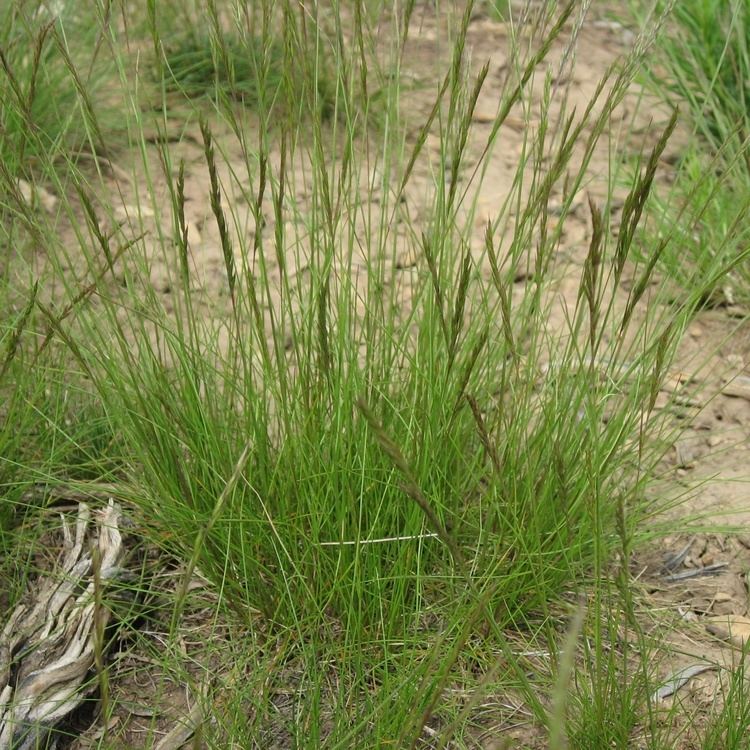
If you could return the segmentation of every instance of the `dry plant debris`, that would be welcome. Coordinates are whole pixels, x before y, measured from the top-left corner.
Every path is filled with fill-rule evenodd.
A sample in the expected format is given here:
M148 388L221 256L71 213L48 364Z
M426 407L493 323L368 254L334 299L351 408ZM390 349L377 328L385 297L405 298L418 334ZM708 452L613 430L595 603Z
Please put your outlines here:
M32 587L10 616L0 636L0 747L21 750L43 747L56 726L80 705L91 686L89 676L103 647L102 636L110 614L107 608L101 606L100 587L121 574L125 549L120 528L121 510L111 499L108 505L92 519L91 509L84 503L79 504L74 535L63 519L64 551L59 567Z

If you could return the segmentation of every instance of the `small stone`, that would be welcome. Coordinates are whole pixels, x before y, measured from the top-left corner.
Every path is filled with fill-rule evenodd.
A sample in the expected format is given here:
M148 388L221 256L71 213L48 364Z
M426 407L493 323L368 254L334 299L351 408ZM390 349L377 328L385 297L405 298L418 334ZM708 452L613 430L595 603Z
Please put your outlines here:
M17 180L18 189L24 201L31 206L40 205L43 209L49 213L53 213L55 210L59 201L57 197L42 187L37 185L33 185L22 179Z
M726 383L722 389L722 395L750 400L750 377L742 375L738 375L725 381Z
M718 637L729 641L738 646L743 647L750 637L750 619L743 616L725 616L711 617L706 626L708 632Z
M485 232L489 223L490 226L497 216L498 210L497 208L489 205L484 205L480 204L475 216L475 226L478 231Z
M712 610L715 615L722 615L726 616L738 614L737 602L734 600L724 602L718 602L713 606Z
M719 445L723 442L723 438L717 435L710 435L707 439L707 443L709 447L715 447Z
M478 102L472 115L472 121L479 124L487 124L492 123L495 121L497 113L497 107L491 107L488 103Z
M686 622L693 622L699 619L697 614L691 610L686 610L683 608L678 608L679 615L682 620Z
M745 366L744 360L742 356L735 353L727 354L726 358L727 364L733 369L739 370L743 370Z
M503 123L503 127L507 127L515 131L520 133L525 132L528 128L528 122L524 118L520 117L516 117L509 115Z
M403 270L415 267L417 265L419 257L419 253L417 249L411 246L401 250L397 254L395 265L396 269Z
M150 218L154 216L154 212L147 206L143 205L131 205L123 204L115 208L114 213L116 219L121 223L139 218Z
M192 221L188 221L187 223L188 239L189 243L195 246L200 245L202 241L202 237L200 231L196 222Z

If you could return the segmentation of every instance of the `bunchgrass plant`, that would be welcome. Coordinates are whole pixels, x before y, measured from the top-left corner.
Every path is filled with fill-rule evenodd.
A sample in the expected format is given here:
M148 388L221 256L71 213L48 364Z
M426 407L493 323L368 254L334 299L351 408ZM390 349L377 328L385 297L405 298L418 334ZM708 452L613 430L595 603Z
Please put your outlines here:
M242 44L238 38L224 38L220 41L224 51L223 57L214 51L211 37L186 35L164 45L164 60L159 62L167 67L170 76L166 82L172 87L190 97L210 96L215 98L221 96L232 98L249 105L255 105L260 97L258 77L262 64L262 47L260 41L252 39L248 44ZM268 74L264 82L265 93L272 95L280 89L282 78L282 50L275 46L269 52Z
M199 573L217 597L205 623L205 647L224 672L204 682L185 674L215 716L199 732L214 747L381 747L468 746L477 726L475 709L489 693L513 694L558 748L568 741L623 747L646 701L649 670L629 665L642 644L637 638L621 659L610 650L617 618L608 611L609 575L620 560L617 593L627 627L635 627L626 568L641 522L660 511L644 492L671 427L656 398L681 332L706 290L700 287L675 306L653 272L675 238L667 234L637 258L633 246L659 162L676 121L671 120L631 182L617 240L608 226L609 201L589 200L590 231L585 262L577 270L561 259L561 237L599 142L654 40L648 34L605 76L585 111L557 109L548 52L569 35L575 4L529 4L524 17L533 42L526 53L513 37L514 60L490 127L476 132L473 115L489 69L470 67L466 50L472 3L450 27L427 113L416 122L401 89L404 61L419 22L413 2L397 13L335 6L325 17L293 3L260 3L260 22L237 48L245 4L209 4L206 12L184 8L203 56L173 56L151 3L147 36L157 60L157 115L142 106L141 72L118 44L118 17L100 16L101 34L127 95L122 114L134 146L128 181L43 155L62 208L55 216L33 211L9 188L5 237L38 245L57 286L52 298L35 287L2 329L2 376L24 380L17 369L20 334L32 309L40 332L34 349L65 351L68 369L56 379L72 389L93 431L86 440L66 428L70 416L12 384L27 425L35 413L53 425L56 439L93 461L61 455L56 466L19 452L5 481L6 511L24 469L82 485L72 467L97 468L151 542L180 563L163 622L165 664L178 659L185 617L194 617L193 585ZM512 186L478 234L475 219L482 181L512 110L531 117ZM187 162L183 143L145 135L168 125L173 85L190 94L197 80L211 102L191 114L193 161ZM198 171L208 231L221 251L221 285L207 285L188 192ZM574 645L594 631L584 655L589 686L571 676ZM591 705L598 732L587 734L586 715L571 722L566 687L583 706ZM562 306L559 281L570 272L578 273L578 296ZM566 616L587 588L597 605L588 615ZM82 86L87 132L104 132ZM23 117L23 96L4 101L9 117ZM234 99L253 98L254 127ZM100 659L109 710L117 695ZM218 621L226 622L232 638L210 641ZM616 726L608 722L612 705L622 712ZM548 655L541 666L531 642ZM487 723L507 715L501 706ZM634 281L623 295L624 274Z
M69 158L80 151L104 150L105 145L85 123L95 118L108 132L108 147L112 147L122 138L113 111L117 95L111 88L115 68L111 60L102 55L103 39L99 22L106 9L95 4L61 3L29 3L1 2L0 7L0 100L4 103L0 113L0 155L4 170L17 177L28 177L34 168L49 167L56 158ZM85 111L84 93L87 102L96 102L96 113Z
M326 120L337 114L338 84L336 61L327 44L322 42L318 28L333 25L330 16L321 9L302 10L302 18L294 18L300 11L289 5L281 9L266 4L233 9L229 17L215 6L210 7L199 24L194 13L186 23L184 7L163 8L153 5L150 29L155 51L154 70L156 81L166 92L178 92L190 99L208 98L221 106L240 103L250 111L276 120L283 116L297 123L302 113L312 109L318 119Z

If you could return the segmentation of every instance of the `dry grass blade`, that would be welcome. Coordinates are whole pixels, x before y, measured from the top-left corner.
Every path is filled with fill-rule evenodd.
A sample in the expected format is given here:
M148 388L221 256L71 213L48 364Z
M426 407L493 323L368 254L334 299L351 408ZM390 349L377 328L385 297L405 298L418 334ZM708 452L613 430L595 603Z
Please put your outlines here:
M186 746L187 742L195 735L196 731L204 719L200 703L196 702L188 714L184 718L177 722L173 728L154 746L154 750L177 750Z

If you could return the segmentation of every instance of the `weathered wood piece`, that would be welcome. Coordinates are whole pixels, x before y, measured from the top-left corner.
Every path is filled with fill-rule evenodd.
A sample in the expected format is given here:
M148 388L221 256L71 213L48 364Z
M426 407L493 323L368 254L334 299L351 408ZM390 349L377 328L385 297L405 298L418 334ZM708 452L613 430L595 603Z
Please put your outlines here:
M120 566L125 553L120 527L121 509L111 499L108 506L95 515L93 525L89 506L80 503L74 533L63 521L64 551L58 568L35 583L9 617L0 635L0 749L26 750L48 747L50 736L58 723L78 707L87 694L97 646L97 624L101 630L109 615L108 609L97 605L95 597L95 577L104 586L123 571Z

